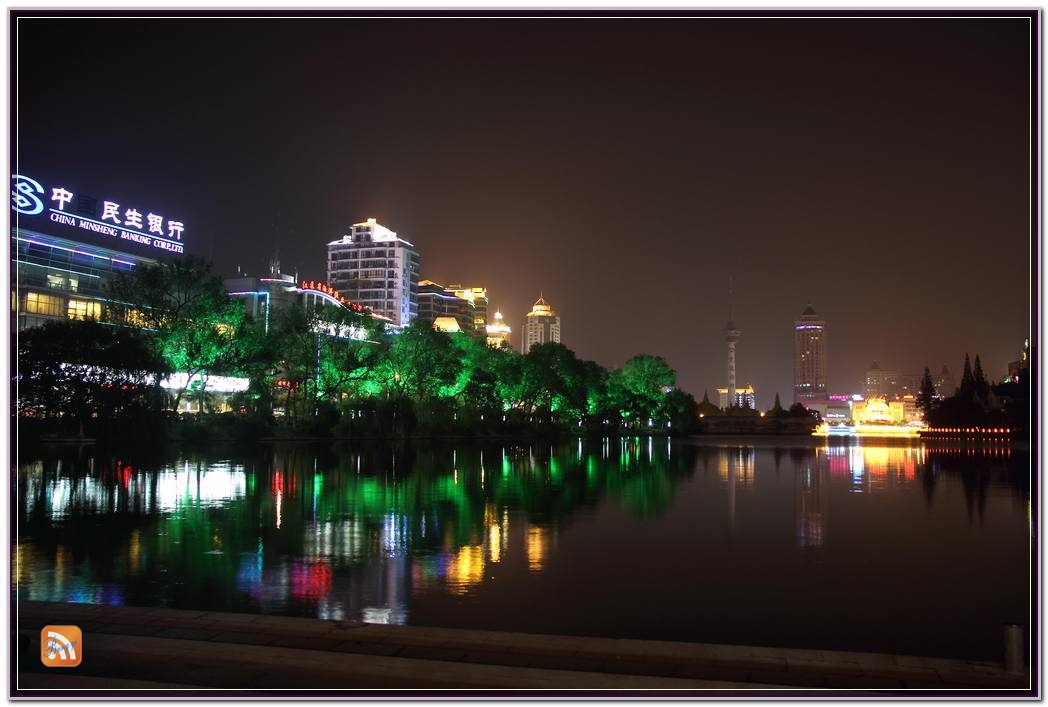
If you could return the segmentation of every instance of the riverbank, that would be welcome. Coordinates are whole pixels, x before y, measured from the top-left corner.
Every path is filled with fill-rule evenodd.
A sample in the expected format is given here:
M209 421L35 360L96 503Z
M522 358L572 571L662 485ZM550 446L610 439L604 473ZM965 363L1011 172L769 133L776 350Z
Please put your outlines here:
M12 625L18 650L16 697L86 697L117 689L141 692L141 696L217 696L230 689L246 696L322 695L341 692L347 695L409 696L419 689L462 695L531 696L537 692L577 697L592 695L707 697L722 696L898 696L967 691L978 698L1031 696L1029 677L1007 673L999 663L882 654L564 636L359 623L264 615L21 601ZM40 630L47 625L77 625L83 632L80 666L60 670L44 667L39 657Z

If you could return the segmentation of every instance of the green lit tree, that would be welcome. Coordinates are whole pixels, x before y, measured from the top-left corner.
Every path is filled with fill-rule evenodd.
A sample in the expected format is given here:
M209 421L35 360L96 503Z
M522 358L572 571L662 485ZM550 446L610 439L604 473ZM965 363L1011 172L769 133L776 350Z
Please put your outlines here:
M629 359L623 367L612 372L608 379L609 397L618 408L629 426L635 427L645 424L647 420L665 420L665 406L666 392L675 384L676 374L662 357L642 354Z
M186 257L175 261L138 267L113 279L108 287L116 320L143 328L155 349L173 370L187 375L185 384L178 389L174 403L176 410L193 379L205 380L209 374L236 373L256 352L257 339L247 329L251 325L242 304L228 296L220 278L213 273L210 262L194 257Z

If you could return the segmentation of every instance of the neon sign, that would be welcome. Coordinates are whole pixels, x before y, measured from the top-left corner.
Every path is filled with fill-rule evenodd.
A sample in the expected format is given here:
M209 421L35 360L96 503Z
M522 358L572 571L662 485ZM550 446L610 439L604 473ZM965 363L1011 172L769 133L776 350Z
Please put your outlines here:
M342 305L358 313L364 313L367 311L365 307L359 304L346 299L341 293L323 282L302 280L300 290L319 292L335 299Z
M62 186L52 186L49 191L39 182L27 176L14 174L12 178L12 208L16 213L27 216L40 215L47 211L49 220L65 226L69 226L175 253L184 253L182 238L185 227L184 223L147 210L143 212L132 206L122 206L119 202L102 200L100 209L98 200L86 195L77 195Z

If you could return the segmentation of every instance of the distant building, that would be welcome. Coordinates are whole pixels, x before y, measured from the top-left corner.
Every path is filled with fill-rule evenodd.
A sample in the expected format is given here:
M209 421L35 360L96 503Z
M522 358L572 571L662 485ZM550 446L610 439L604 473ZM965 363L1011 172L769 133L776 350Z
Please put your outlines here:
M538 344L561 341L561 324L560 317L554 313L550 305L540 296L533 306L532 310L527 315L522 331L522 353L527 354L532 346Z
M865 373L863 389L863 397L867 399L877 397L890 397L896 395L897 379L897 373L892 370L881 369L876 360Z
M496 310L491 324L486 325L486 342L488 346L498 348L504 345L510 347L511 328L505 324L503 316L499 310Z
M794 403L799 402L806 405L813 401L826 399L827 389L827 340L826 323L809 304L802 313L800 318L794 322Z
M941 399L954 396L957 390L957 383L945 363L935 381L936 394Z
M731 404L735 407L743 408L747 407L753 410L757 410L755 393L754 388L749 384L744 387L735 387L735 393L734 400ZM725 410L728 408L730 387L717 388L720 407Z
M420 280L418 288L418 319L426 322L435 323L439 317L450 316L455 318L458 323L459 331L474 332L476 309L473 300L458 296L452 289L430 280Z
M464 287L459 284L448 285L447 290L456 296L472 303L473 307L473 319L471 331L478 336L485 336L488 314L488 298L486 288L478 287Z
M418 315L419 256L412 243L398 237L395 232L377 223L373 217L364 222L353 224L350 233L328 244L327 281L329 285L377 314L389 317L397 326L406 326Z

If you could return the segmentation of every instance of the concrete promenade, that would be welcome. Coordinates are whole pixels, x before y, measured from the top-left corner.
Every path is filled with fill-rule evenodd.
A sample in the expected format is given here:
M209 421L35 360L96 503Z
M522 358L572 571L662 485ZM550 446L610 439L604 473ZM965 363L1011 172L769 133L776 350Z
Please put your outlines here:
M448 690L466 696L596 695L630 691L635 697L700 697L757 695L870 696L963 692L978 697L1030 697L1028 677L1007 674L998 663L862 653L546 635L438 628L362 624L293 617L22 601L17 606L17 696L89 696L93 690L161 691L172 696L221 695L223 690L252 691L277 697L293 693L320 697L333 690L378 696L410 696L413 690ZM40 630L46 625L76 625L83 631L82 664L74 669L46 668L40 663Z

